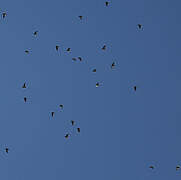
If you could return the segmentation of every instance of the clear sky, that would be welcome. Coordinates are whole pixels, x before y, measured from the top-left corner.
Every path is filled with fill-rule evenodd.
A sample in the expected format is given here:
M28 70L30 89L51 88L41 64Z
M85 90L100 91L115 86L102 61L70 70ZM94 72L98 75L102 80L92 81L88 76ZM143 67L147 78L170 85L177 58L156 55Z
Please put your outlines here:
M176 165L181 164L181 115L180 106L181 98L180 94L181 90L181 53L180 49L181 35L180 10L181 2L177 0L111 0L109 7L105 7L105 0L38 0L27 1L23 0L6 0L0 2L0 12L7 12L6 18L0 20L0 115L0 180L7 180L122 180L153 180L181 180L181 171L175 171ZM83 57L83 62L73 62L71 57ZM116 64L115 69L111 70L110 65L114 60ZM64 111L60 112L59 105L64 103ZM65 133L72 133L69 139L64 138ZM75 120L75 128L71 127L70 120ZM142 31L137 28L138 22L143 25ZM108 45L106 51L100 50L104 44ZM27 89L22 89L23 82L27 82ZM9 153L5 154L4 147L9 147ZM37 37L33 37L33 32L39 30ZM80 135L76 131L76 126L81 128ZM97 88L95 86L96 82L101 82L101 86ZM149 165L155 165L154 171L149 169ZM55 49L56 44L60 46L59 53ZM133 85L137 85L137 92L133 90ZM51 111L55 111L55 116L51 118ZM67 47L71 47L71 52L66 52ZM82 22L77 16L83 15ZM97 69L97 73L92 73L93 68ZM24 50L30 50L29 54L25 54ZM26 95L27 103L22 100Z

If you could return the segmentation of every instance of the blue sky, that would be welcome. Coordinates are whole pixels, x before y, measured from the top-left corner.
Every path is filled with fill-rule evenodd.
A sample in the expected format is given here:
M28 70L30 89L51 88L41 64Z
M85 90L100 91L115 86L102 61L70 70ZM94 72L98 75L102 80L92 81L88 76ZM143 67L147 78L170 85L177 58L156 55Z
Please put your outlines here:
M7 12L7 17L0 20L0 56L1 61L0 70L1 94L0 107L1 111L0 130L0 179L7 180L29 180L33 179L56 180L62 179L69 180L105 180L114 179L161 180L175 180L180 179L181 172L175 170L177 164L181 164L181 146L180 142L181 132L180 94L181 90L180 51L181 29L180 20L181 14L180 9L181 1L162 0L158 1L128 0L112 0L109 7L105 7L105 0L65 0L39 1L7 0L1 2L0 12ZM82 62L72 62L72 57L80 57L84 58ZM110 65L114 60L116 65L115 69L111 70ZM68 140L63 137L68 132L72 134ZM59 105L64 103L64 111L60 112ZM71 127L70 120L75 120L75 128ZM142 31L137 28L138 22L143 25ZM76 133L76 127L81 127L81 134ZM9 147L9 155L4 152L5 146ZM60 46L59 52L54 51L56 44ZM106 51L100 50L105 43L107 47ZM33 32L39 30L37 37L33 37ZM153 164L155 168L152 172L148 167ZM21 89L25 81L28 89ZM101 86L97 88L95 86L96 82L101 82ZM137 85L137 92L133 91L133 85ZM51 118L51 111L55 111L55 117ZM66 52L67 47L71 47L71 52ZM77 16L84 16L81 22ZM97 73L92 73L93 68L97 69ZM25 54L24 50L30 50L29 54ZM27 103L22 100L26 95Z

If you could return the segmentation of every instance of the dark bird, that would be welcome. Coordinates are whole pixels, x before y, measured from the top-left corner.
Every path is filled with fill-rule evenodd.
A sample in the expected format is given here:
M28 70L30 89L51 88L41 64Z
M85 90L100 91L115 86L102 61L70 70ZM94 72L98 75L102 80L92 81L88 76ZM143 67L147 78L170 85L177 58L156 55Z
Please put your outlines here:
M74 61L78 60L76 58L72 58L73 62Z
M32 33L36 36L38 33L38 31L34 31L36 32Z
M29 54L29 51L27 50L25 50L25 53Z
M56 45L56 51L58 51L59 47L60 46Z
M80 128L77 128L77 130L80 134Z
M27 100L26 96L25 98L24 96L24 102L28 101Z
M9 151L9 148L5 148L6 153L10 152Z
M71 120L72 127L74 125L75 121Z
M180 166L178 164L176 167L177 172L180 168Z
M102 48L102 50L106 50L106 46L105 44Z
M106 0L105 5L108 6L109 4L108 0L107 2Z
M96 72L98 70L94 69L93 68L92 72Z
M136 91L137 87L138 86L134 86L134 91Z
M151 165L151 166L148 167L153 170L154 168L155 167Z
M77 58L81 61L82 61L82 58L80 57Z
M81 19L79 20L82 20L83 16L77 16Z
M71 49L69 48L67 48L67 52L70 52Z
M24 83L22 87L22 88L26 88L26 83Z
M2 17L4 18L8 15L5 13L6 12L2 13Z
M65 136L66 140L69 136L69 134L66 134Z
M113 62L111 66L112 70L115 66L115 62Z
M63 104L60 104L59 106L62 110L64 106L63 105Z
M96 84L96 87L99 87L100 85L98 81Z
M141 29L142 27L142 25L140 24L138 24L138 28Z
M51 112L51 116L53 117L54 116L54 112Z

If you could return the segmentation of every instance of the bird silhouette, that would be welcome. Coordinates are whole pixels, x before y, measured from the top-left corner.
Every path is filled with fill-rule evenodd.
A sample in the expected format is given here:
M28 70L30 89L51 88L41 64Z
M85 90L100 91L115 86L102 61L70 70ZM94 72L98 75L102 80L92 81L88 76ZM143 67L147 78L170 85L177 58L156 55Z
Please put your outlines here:
M69 52L70 52L71 49L69 48L68 47L66 51Z
M99 87L100 85L100 83L98 81L96 84L96 87Z
M80 57L77 58L81 61L82 61L82 58Z
M71 121L72 126L76 123L74 122L76 121L72 120Z
M115 66L115 62L113 62L111 66L112 70Z
M2 16L4 19L7 15L8 14L4 12L3 14L2 12Z
M138 24L138 28L141 29L142 27L142 25L140 24Z
M148 167L153 170L154 168L155 167L151 165L151 166Z
M177 172L180 168L180 166L178 164L176 167Z
M102 48L102 50L106 50L106 46L105 44Z
M108 6L109 4L108 0L107 2L106 0L105 5Z
M24 102L27 102L27 98L25 96L24 98Z
M60 104L59 106L61 109L62 110L64 106L62 105L64 104Z
M96 72L98 70L94 69L93 68L92 72Z
M83 16L77 16L81 19L79 20L82 20Z
M38 31L34 31L36 32L32 33L36 36L38 33Z
M70 136L67 132L67 134L65 136L66 139Z
M56 46L56 51L60 50L59 49L59 46L57 44Z
M9 148L5 148L6 153L10 152L9 151Z
M137 89L137 86L134 86L134 91L138 90Z
M51 116L53 117L54 116L54 112L51 112Z
M24 83L22 87L22 88L26 88L26 83Z
M25 50L25 53L29 54L29 51L27 50Z
M77 130L80 134L80 128L77 128Z
M73 62L74 61L78 60L76 58L72 58Z

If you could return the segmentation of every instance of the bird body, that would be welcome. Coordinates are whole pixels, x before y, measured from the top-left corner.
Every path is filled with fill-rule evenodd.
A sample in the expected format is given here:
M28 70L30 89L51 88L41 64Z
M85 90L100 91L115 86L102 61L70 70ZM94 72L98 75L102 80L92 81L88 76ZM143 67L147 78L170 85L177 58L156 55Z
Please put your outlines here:
M53 117L54 116L54 112L51 112L51 116Z
M70 135L68 134L66 134L65 136L66 140Z
M24 102L28 101L27 100L26 96L25 98L24 96Z
M93 68L92 72L96 72L98 70L94 69Z
M176 167L177 172L180 168L180 166L178 164Z
M107 2L106 0L105 5L108 6L109 4L108 0Z
M142 25L140 24L138 24L138 28L141 29L142 27Z
M22 87L22 88L26 88L26 83L24 83Z
M80 57L77 58L81 61L82 61L82 58Z
M150 169L154 169L154 166L150 165L152 166L149 166Z
M115 62L113 62L111 66L112 70L115 66Z
M70 52L71 49L69 48L67 48L67 52Z
M137 89L137 86L134 86L134 91L138 90Z
M77 128L77 130L80 134L80 128Z
M2 13L3 20L6 16L7 14L7 13L3 12L5 13Z
M81 19L79 20L82 20L83 16L77 16Z
M59 47L60 46L56 45L56 51L58 51Z
M106 50L106 46L105 44L102 48L102 50Z
M27 50L25 50L25 53L29 54L29 51Z
M38 32L39 31L35 31L33 34L36 36Z
M72 127L74 125L75 121L71 120Z
M9 151L9 148L5 148L6 153L10 152Z

